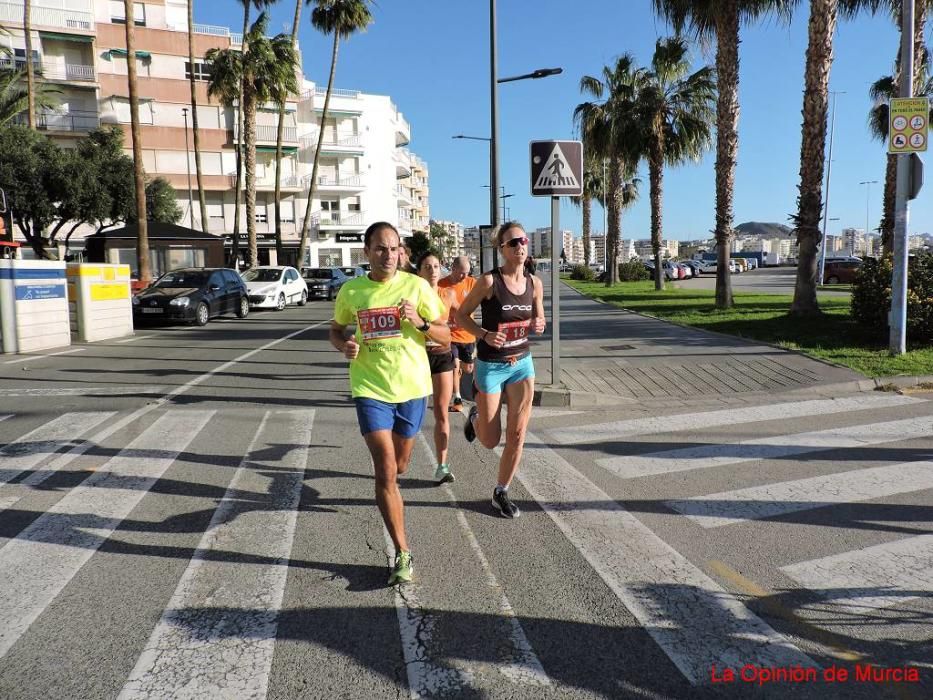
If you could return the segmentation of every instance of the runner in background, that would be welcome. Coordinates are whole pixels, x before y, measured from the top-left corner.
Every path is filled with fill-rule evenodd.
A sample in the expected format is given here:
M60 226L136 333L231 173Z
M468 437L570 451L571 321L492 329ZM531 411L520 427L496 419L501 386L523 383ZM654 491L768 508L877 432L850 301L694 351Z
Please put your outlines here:
M448 463L448 453L450 430L448 412L453 386L453 374L454 364L450 343L442 344L427 337L426 344L433 386L434 440L437 462L434 478L438 484L453 482L455 478ZM454 293L450 288L443 289L438 287L441 267L439 258L433 252L429 251L421 255L416 267L418 275L427 281L447 310L446 318L450 318L450 309L454 299Z
M371 224L364 234L364 251L372 267L367 275L353 278L342 286L337 297L329 337L331 344L348 359L351 390L362 435L371 455L375 474L375 496L382 517L396 550L394 564L389 577L389 585L411 581L413 574L412 558L405 531L403 502L396 478L407 470L415 438L421 427L428 395L432 392L429 363L425 349L425 338L446 345L450 339L446 310L437 295L422 278L398 272L400 237L395 227L385 221ZM355 333L347 338L347 327L353 323L356 327Z
M482 276L460 307L456 315L457 323L478 337L475 381L478 391L464 427L465 438L471 443L478 436L484 447L491 450L497 446L502 435L501 417L502 391L506 394L508 405L505 444L499 463L497 484L493 492L492 503L505 518L517 518L521 512L509 497L508 490L520 462L532 404L534 385L534 368L529 349L530 332L544 333L543 287L540 279L527 273L524 264L527 257L529 240L520 224L508 221L498 229L493 242L499 247L502 266ZM482 325L477 324L471 317L478 305L482 310Z
M468 256L458 256L453 261L449 275L439 281L439 285L442 289L447 288L453 291L455 299L451 309L450 320L452 351L454 360L453 383L453 402L450 410L462 411L463 402L460 393L462 374L472 374L474 366L475 343L476 339L469 331L457 324L456 319L456 312L476 284L476 280L469 275L470 269L470 262Z

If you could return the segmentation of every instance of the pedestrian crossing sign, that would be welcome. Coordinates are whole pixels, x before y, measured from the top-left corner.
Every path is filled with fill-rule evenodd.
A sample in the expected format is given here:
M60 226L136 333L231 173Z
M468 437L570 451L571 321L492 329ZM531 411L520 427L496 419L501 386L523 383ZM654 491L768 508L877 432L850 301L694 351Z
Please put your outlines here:
M582 196L583 158L582 141L551 141L534 141L530 142L531 170L531 196Z

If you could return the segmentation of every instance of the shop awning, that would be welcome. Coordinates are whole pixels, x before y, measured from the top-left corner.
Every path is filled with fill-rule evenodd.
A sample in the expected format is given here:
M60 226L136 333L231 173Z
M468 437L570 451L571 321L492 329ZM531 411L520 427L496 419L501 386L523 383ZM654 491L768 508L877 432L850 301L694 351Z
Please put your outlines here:
M85 35L77 35L57 33L44 31L40 31L39 34L41 38L59 40L80 43L93 43L93 37Z
M276 146L256 146L256 152L275 153L276 151ZM282 148L283 153L292 153L297 152L298 148L297 146L287 146L283 145Z
M116 56L125 57L128 55L128 51L124 49L110 49L109 53L111 57ZM146 51L137 50L135 53L137 58L147 59L151 59L151 53Z

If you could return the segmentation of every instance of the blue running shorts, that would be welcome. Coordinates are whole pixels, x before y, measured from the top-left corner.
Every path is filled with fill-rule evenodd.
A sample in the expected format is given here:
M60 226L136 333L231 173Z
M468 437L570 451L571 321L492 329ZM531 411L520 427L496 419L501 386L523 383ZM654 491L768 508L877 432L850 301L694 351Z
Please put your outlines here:
M533 361L531 355L527 353L525 357L513 364L506 362L490 362L479 359L476 360L474 376L476 384L479 390L485 393L501 393L505 386L535 377Z
M426 411L427 397L416 398L402 403L389 403L366 397L354 398L360 430L362 435L381 430L389 430L404 438L412 438L419 432Z

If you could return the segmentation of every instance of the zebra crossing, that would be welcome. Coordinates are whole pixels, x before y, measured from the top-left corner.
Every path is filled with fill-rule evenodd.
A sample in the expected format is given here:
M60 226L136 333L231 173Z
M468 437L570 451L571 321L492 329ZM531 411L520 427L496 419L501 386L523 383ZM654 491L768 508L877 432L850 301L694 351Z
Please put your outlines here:
M933 401L890 394L868 394L835 400L823 399L598 423L580 412L541 413L544 427L532 426L516 485L534 505L523 514L565 539L579 560L634 617L690 687L708 684L712 666L819 667L824 654L820 641L760 613L698 553L670 541L663 524L677 522L705 553L741 528L785 526L794 515L860 504L929 504L933 486ZM219 440L235 432L245 448L156 623L140 631L139 651L113 694L121 698L192 697L264 698L269 695L293 548L309 466L315 464L315 437L326 431L314 409L257 411L248 433L224 411L161 406L131 421L111 410L64 413L39 426L22 422L16 413L0 414L0 513L21 512L34 489L53 482L93 457L95 465L80 482L61 489L54 503L0 543L0 680L5 657L28 636L101 549L124 525L174 465L210 435ZM396 647L406 666L409 697L477 690L494 677L504 694L573 693L560 676L551 672L539 646L552 644L526 625L523 608L497 575L502 564L480 529L512 526L465 510L459 492L471 487L467 479L439 490L433 502L406 490L409 506L460 532L464 546L456 554L482 573L475 580L450 581L450 587L481 600L507 631L495 656L450 661L461 639L430 640L445 633L436 613L440 592L424 588L391 592L383 601L397 612ZM857 537L815 543L799 561L785 550L770 565L771 580L791 583L839 610L874 615L933 595L933 537L921 514L910 531L891 531L861 547ZM418 550L425 581L444 582L444 551ZM729 428L760 425L767 437L721 439ZM804 476L781 469L805 456L825 471ZM663 509L651 520L638 511L649 485ZM431 453L422 437L415 450L424 473ZM454 445L455 463L468 463L472 448ZM705 475L715 471L718 485L734 482L739 488L710 488ZM856 451L860 457L834 461L834 450ZM660 479L678 479L674 495L664 491ZM836 424L800 431L801 420L812 428L832 416ZM895 459L899 449L911 451L912 460ZM104 437L121 448L98 449ZM549 571L535 584L547 589ZM697 444L664 450L663 444ZM620 440L631 453L619 455ZM372 518L375 508L358 508Z

